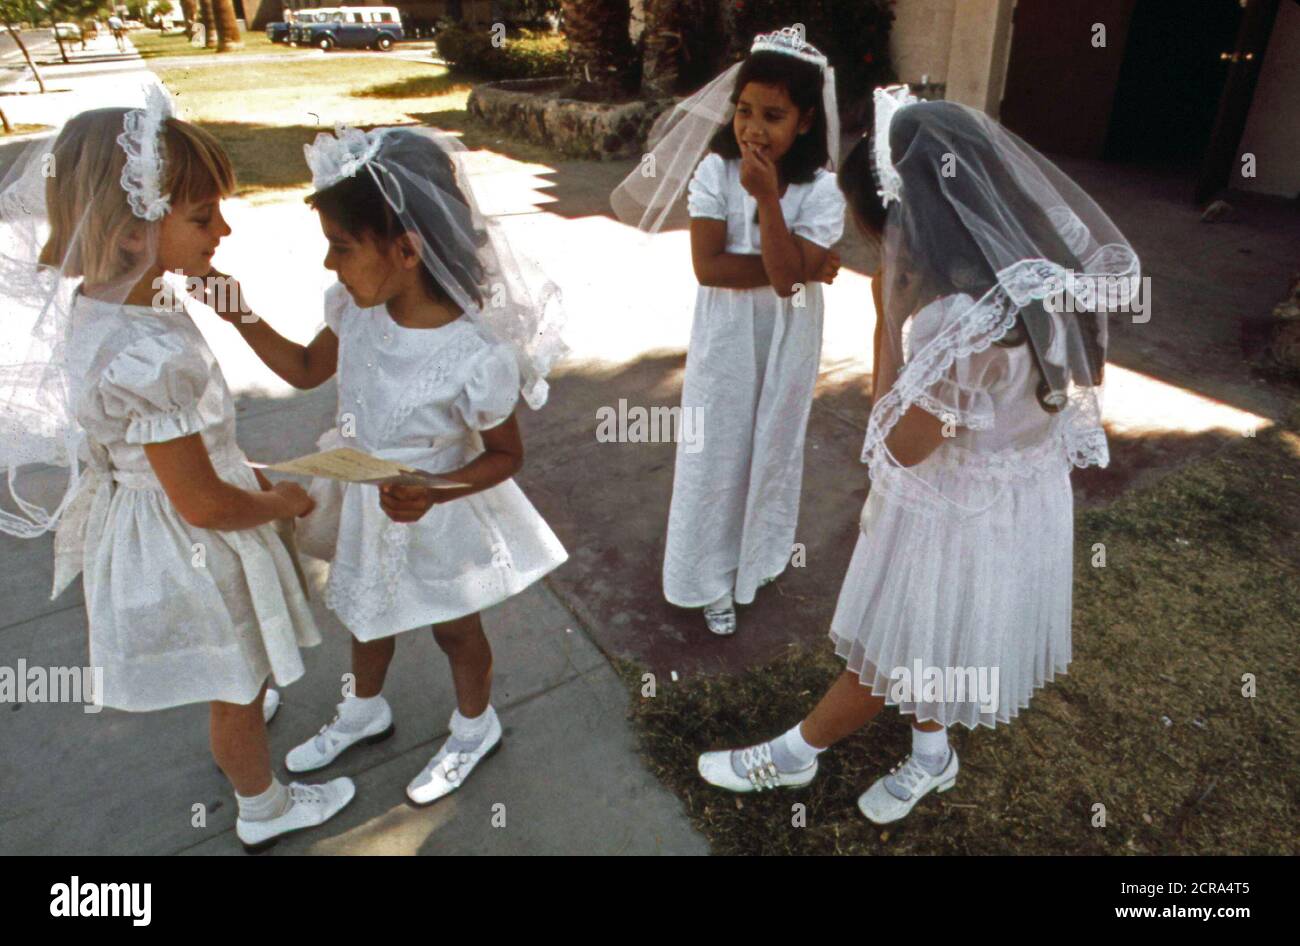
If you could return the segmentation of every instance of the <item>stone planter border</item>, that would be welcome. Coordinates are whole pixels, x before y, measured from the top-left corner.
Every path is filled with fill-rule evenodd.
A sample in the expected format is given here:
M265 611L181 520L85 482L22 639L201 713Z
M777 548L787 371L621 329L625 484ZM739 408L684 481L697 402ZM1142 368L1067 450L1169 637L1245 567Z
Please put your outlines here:
M640 100L617 104L581 101L546 94L564 87L570 81L562 77L494 81L474 86L468 98L467 109L470 115L502 131L554 149L566 156L602 160L620 160L638 156L644 152L646 138L655 119L673 103L674 99Z

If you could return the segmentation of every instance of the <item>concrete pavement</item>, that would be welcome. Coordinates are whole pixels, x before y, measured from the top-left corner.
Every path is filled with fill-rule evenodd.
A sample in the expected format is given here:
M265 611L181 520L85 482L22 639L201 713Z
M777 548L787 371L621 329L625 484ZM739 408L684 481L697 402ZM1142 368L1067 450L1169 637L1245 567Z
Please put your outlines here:
M809 429L800 531L806 559L740 613L740 634L724 641L707 635L698 616L664 604L658 578L675 447L670 443L599 443L595 438L597 408L672 406L678 397L694 291L686 233L677 229L647 240L607 216L607 192L631 166L555 160L540 165L512 156L510 142L496 142L473 158L492 212L504 214L507 231L564 289L573 353L553 377L551 401L542 412L520 411L528 457L519 482L564 542L572 559L541 585L484 617L494 645L509 746L450 804L417 816L401 808L401 789L438 743L450 708L444 665L426 634L403 642L393 676L399 735L337 768L357 776L363 794L335 828L285 844L281 850L703 851L675 800L661 791L637 761L620 708L627 697L599 653L635 659L666 675L737 669L823 636L854 540L867 477L857 458L868 409L871 251L851 232L841 248L846 267L827 295L822 371ZM1075 161L1064 164L1115 218L1143 256L1156 293L1151 323L1116 326L1107 376L1113 469L1075 477L1080 502L1099 502L1281 416L1294 392L1255 379L1235 342L1243 314L1268 311L1291 267L1300 227L1292 210L1245 199L1234 223L1209 230L1180 198L1176 179ZM29 705L17 712L23 726L0 726L0 753L28 763L0 786L0 849L231 852L229 799L207 756L201 709L185 708L148 716L83 716L78 707ZM240 277L255 308L283 332L305 342L319 327L325 241L298 193L226 203L234 234L220 249L216 265ZM332 386L307 395L290 390L255 360L227 325L202 315L198 319L239 399L241 442L254 460L277 460L307 452L330 416ZM1 543L0 667L19 659L78 665L85 660L81 605L73 591L51 605L41 598L49 579L48 544ZM346 662L343 636L322 611L328 643L308 656L309 678L289 689L271 738L277 756L329 716ZM208 828L189 827L193 804L207 805ZM494 804L505 804L506 829L491 828L488 817Z

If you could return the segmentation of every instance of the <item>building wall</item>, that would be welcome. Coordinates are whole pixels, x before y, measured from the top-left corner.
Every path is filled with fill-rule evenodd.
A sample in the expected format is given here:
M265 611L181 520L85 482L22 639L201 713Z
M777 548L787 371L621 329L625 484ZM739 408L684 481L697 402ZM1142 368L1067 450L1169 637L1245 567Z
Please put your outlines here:
M1283 1L1279 10L1239 149L1237 169L1242 167L1240 157L1247 152L1255 155L1257 176L1249 180L1234 174L1232 186L1247 190L1292 197L1300 196L1300 5Z
M895 7L895 17L890 40L891 56L900 82L921 83L926 77L930 82L945 83L947 79L953 27L957 0L898 0Z
M979 108L996 117L1001 101L1010 49L1011 23L1014 0L897 0L891 39L891 55L900 81L917 84L926 81L947 84L945 98Z

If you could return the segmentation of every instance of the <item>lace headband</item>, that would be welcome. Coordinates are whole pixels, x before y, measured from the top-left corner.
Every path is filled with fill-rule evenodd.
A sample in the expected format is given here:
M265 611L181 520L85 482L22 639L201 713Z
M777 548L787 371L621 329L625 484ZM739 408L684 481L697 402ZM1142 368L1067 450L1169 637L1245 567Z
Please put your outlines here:
M875 114L872 148L873 167L879 188L877 192L886 208L893 201L899 201L902 181L892 162L889 131L894 114L902 108L920 101L910 90L907 85L895 85L876 89L873 95Z
M127 156L120 180L133 213L139 218L152 222L159 220L171 209L169 197L161 193L164 176L162 133L164 121L174 115L169 95L156 83L146 89L144 107L127 111L123 121L124 131L118 135L117 142Z

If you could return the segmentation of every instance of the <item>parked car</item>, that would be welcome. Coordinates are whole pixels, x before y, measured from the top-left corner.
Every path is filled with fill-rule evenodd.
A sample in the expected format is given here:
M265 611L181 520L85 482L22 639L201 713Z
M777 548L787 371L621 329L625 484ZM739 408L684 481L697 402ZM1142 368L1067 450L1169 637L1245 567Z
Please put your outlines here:
M352 7L344 6L330 10L323 9L299 11L295 19L300 22L292 32L293 41L298 45L311 45L327 51L333 48L370 48L386 51L405 37L400 12L396 7Z
M265 31L270 42L275 43L288 43L291 25L289 22L273 21L266 24Z
M55 34L58 39L68 41L80 41L82 38L81 28L74 23L69 22L55 23Z

